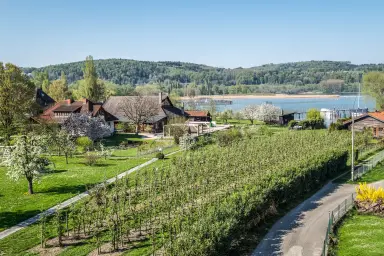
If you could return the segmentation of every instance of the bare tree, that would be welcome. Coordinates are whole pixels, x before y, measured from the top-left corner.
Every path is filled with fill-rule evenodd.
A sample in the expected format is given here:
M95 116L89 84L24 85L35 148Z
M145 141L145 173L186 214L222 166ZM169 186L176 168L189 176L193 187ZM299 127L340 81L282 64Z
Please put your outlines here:
M119 106L128 120L136 126L136 135L139 131L139 126L149 121L155 117L159 112L159 104L156 97L148 97L141 95L127 97L126 96Z

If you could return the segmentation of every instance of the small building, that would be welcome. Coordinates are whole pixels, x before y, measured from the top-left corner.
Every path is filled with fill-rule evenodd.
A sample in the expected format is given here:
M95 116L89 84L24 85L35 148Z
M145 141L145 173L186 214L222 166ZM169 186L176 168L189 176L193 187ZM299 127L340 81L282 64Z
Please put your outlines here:
M187 110L183 112L185 112L185 115L188 119L188 121L192 121L197 122L195 121L205 122L209 122L212 120L209 111L199 110Z
M373 134L374 137L384 137L384 111L380 112L370 112L366 114L364 114L354 118L354 131L358 131L371 130ZM352 119L351 119L344 122L344 126L350 130L352 125Z
M286 112L282 111L282 113L279 117L279 121L278 121L280 125L287 125L291 120L295 120L294 119L295 112Z
M60 101L48 108L40 115L32 119L38 122L42 121L55 123L62 124L71 114L75 113L88 114L92 117L102 117L107 122L111 129L111 132L114 132L114 122L118 119L103 108L102 103L95 103L85 98L78 101L74 101L70 99Z

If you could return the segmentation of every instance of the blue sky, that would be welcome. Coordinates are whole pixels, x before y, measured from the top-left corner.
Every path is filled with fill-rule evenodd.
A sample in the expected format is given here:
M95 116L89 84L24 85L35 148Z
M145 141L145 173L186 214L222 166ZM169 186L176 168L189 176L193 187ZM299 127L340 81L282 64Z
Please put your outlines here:
M87 55L93 55L94 59L107 58L124 58L155 61L164 60L192 62L222 67L247 67L270 63L277 63L310 60L345 60L354 63L384 63L384 32L384 1L308 0L304 1L286 0L232 0L121 0L61 0L0 0L0 61L14 63L20 66L40 66L84 60Z

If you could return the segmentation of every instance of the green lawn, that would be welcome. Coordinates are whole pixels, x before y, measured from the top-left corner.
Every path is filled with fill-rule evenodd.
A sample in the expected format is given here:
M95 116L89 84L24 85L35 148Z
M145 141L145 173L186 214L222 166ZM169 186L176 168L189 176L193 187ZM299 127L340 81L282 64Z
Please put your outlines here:
M379 164L371 170L364 174L361 178L356 181L352 182L355 184L362 182L370 183L382 180L384 179L384 167L382 163ZM351 181L350 183L352 183Z
M24 229L13 234L1 240L0 239L0 255L2 255L1 253L5 253L4 255L33 255L27 253L28 250L34 247L40 243L40 224L34 224L29 226ZM88 255L89 252L95 249L95 244L88 240L82 244L77 246L70 246L65 249L60 255ZM138 243L136 248L128 251L123 254L125 255L149 255L151 251L151 247L147 240L142 242ZM183 152L179 152L168 157L164 160L160 160L153 163L146 168L149 170L153 170L154 167L160 167L169 164L172 158L179 156L183 154ZM50 220L47 225L47 237L51 238L56 236L55 224L51 224L55 221ZM24 202L31 208L34 206L27 201ZM135 173L129 174L134 178ZM0 196L0 203L2 202L3 198ZM50 195L43 195L47 197ZM34 195L30 197L34 197ZM23 190L27 191L26 189ZM21 206L18 207L22 208Z
M105 138L103 141L106 146L115 146L113 147L119 146L121 142L128 141L128 142L133 144L139 142L144 141L146 138L140 135L138 135L131 133L116 133L111 137Z
M6 174L6 168L0 166L0 230L10 227L26 219L35 215L41 211L53 206L86 190L85 188L103 181L142 163L148 160L148 158L125 158L102 160L95 166L88 166L84 164L84 159L81 157L70 158L67 166L64 157L57 157L51 157L56 166L53 171L41 177L40 181L34 183L34 188L35 194L30 196L27 192L27 183L25 179L22 179L17 182L12 182Z
M337 255L342 256L375 256L384 255L384 218L370 215L360 215L355 212L346 218L343 222L341 226L338 231L338 236L339 240L338 245L336 249Z
M106 179L113 177L127 170L147 161L156 156L155 152L141 157L137 157L137 147L126 149L118 149L113 151L113 155L107 160L101 159L96 166L89 166L85 165L83 157L79 155L69 159L69 165L65 164L65 157L52 156L51 159L55 165L54 170L42 176L39 181L34 183L34 196L27 193L28 189L26 180L22 179L17 182L11 181L6 174L6 167L0 167L0 231L10 227L49 208L86 190L86 188L99 183ZM142 137L134 134L115 134L114 136L105 140L106 146L118 146L123 140L136 141L144 140ZM163 150L165 154L176 151L180 148L177 146Z

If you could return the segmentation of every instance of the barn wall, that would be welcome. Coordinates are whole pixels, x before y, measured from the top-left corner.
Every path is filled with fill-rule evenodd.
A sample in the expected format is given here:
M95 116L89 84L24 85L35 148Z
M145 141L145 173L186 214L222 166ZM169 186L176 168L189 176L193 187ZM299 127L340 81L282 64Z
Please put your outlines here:
M364 129L368 129L372 130L374 136L380 137L384 137L384 123L377 120L369 116L368 116L364 118L356 121L354 123L354 130L357 131L363 131ZM348 128L351 129L351 125L349 125Z

